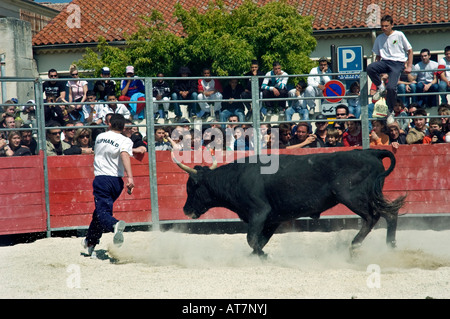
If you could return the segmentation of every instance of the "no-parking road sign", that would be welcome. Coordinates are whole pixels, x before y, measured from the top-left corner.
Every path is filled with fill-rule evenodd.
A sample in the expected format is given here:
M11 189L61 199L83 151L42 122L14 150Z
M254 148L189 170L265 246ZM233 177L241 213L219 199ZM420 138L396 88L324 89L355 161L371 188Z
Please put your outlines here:
M343 83L337 80L329 80L325 85L325 89L323 90L323 94L326 98L327 101L331 103L335 103L341 101L342 99L343 98L339 96L345 96L346 91Z

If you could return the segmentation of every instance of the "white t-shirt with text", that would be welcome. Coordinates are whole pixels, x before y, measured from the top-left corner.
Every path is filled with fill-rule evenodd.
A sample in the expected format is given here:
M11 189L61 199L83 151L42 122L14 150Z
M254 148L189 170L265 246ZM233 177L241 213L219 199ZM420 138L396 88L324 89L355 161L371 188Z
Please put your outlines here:
M120 155L121 152L126 152L131 156L133 155L132 151L133 143L131 139L119 133L112 131L108 131L98 135L95 142L94 153L95 154L94 161L94 175L97 176L102 175L120 177L124 177L124 167Z

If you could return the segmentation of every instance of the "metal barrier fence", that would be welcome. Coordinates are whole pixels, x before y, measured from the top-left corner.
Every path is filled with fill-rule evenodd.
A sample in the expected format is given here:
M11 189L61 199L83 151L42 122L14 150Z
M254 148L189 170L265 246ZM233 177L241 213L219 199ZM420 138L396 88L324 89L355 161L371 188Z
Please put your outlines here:
M201 124L200 120L193 123L181 123L159 124L154 122L154 110L156 102L153 101L153 82L162 78L152 77L134 77L144 82L145 90L145 114L146 123L132 126L145 127L148 144L149 162L148 164L152 219L154 228L159 228L159 213L157 179L155 149L155 127L180 124L191 125ZM44 153L42 166L44 171L45 197L45 203L48 217L47 222L48 234L52 231L50 224L49 190L46 139L46 130L65 127L45 127L44 107L52 105L64 105L79 104L79 102L69 103L44 103L43 86L44 79L38 78L0 78L0 82L33 82L36 109L37 127L27 128L0 128L0 132L31 130L37 133L39 150ZM289 101L299 99L290 97L265 99L260 97L259 79L265 76L236 76L220 77L213 76L209 78L224 80L235 79L251 81L252 95L251 99L235 99L234 102L251 102L253 111L251 121L247 122L240 122L236 124L249 124L258 129L263 123L279 124L287 121L280 120L275 122L261 120L260 115L261 104L265 101ZM369 118L368 110L369 100L368 77L366 72L358 72L360 85L361 119L340 119L330 118L330 121L337 122L360 121L362 133L362 149L370 148L369 127L369 121L376 118ZM256 128L253 141L255 155L261 155L261 131ZM186 80L198 80L206 77L163 77L162 79L169 81L181 79ZM398 96L418 96L428 94L440 95L440 92L431 93L402 94ZM310 74L301 74L299 75L286 75L290 78L307 78ZM111 104L123 104L138 103L135 101L119 101L107 103ZM105 128L105 125L86 125L79 128ZM77 78L77 80L95 81L106 79L102 78ZM334 96L343 99L358 97L353 95L348 95ZM312 99L317 100L325 97L301 97L302 100ZM183 100L181 104L198 102L198 100ZM206 124L225 124L229 122L214 121ZM116 81L127 80L130 78L107 78ZM337 76L339 73L329 73L322 76ZM99 104L99 102L83 102L83 104ZM307 122L317 122L315 119L301 120ZM411 119L417 117L406 116L401 119ZM222 102L226 100L212 100L208 103L213 103L217 101ZM179 103L180 101L169 100L168 103ZM66 81L69 79L51 79L57 81ZM428 116L431 118L435 117L439 118L443 116ZM9 106L9 104L1 104L0 106Z

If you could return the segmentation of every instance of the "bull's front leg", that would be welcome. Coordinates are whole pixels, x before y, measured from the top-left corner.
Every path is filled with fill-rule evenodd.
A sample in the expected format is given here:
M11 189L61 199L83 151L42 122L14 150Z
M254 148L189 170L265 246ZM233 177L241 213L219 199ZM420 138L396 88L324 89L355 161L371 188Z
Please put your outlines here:
M248 243L253 250L253 254L260 256L266 256L263 249L272 236L279 225L279 223L272 223L267 221L269 213L257 216L260 218L255 218L249 221L249 227L247 235L247 239Z
M253 250L253 254L260 256L264 256L262 241L262 235L263 223L253 222L250 221L249 223L247 235L247 241L249 245Z

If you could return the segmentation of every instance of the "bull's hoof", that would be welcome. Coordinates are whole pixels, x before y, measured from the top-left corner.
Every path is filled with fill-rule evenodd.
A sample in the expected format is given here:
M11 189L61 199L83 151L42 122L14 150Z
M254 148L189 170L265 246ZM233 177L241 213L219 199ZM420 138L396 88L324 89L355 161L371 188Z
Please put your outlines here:
M251 255L252 256L256 256L260 258L262 260L266 260L268 259L268 255L261 250L262 251L253 251Z
M356 258L360 251L360 249L362 245L363 244L359 243L357 244L352 244L349 249L351 259L352 258Z
M397 248L396 241L394 240L392 241L388 241L387 244L388 247L393 249Z

